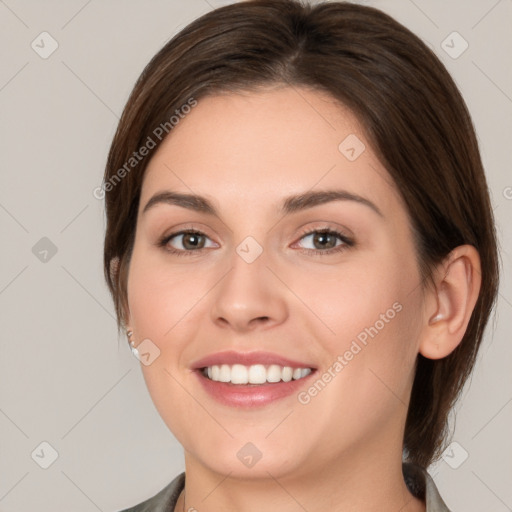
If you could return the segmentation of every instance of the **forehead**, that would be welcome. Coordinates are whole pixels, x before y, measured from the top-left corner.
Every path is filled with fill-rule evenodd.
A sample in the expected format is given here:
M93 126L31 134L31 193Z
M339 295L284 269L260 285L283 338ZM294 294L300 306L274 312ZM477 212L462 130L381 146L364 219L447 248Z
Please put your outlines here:
M297 87L284 87L279 89L208 96L199 100L196 106L174 126L151 159L145 173L141 196L141 205L145 204L152 195L166 189L197 193L211 198L215 204L263 205L267 203L277 204L283 196L301 193L314 188L342 188L357 194L365 193L366 197L388 210L396 207L400 199L388 173L376 157L365 136L363 128L354 114L325 93Z

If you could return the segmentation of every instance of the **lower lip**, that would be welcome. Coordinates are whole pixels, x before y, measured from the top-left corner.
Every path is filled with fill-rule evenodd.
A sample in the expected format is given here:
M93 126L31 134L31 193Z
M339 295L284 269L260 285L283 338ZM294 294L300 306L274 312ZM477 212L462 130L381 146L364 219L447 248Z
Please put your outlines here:
M287 382L282 381L278 383L256 384L239 385L235 384L214 381L204 376L200 370L195 371L204 389L215 399L222 404L233 407L242 407L246 408L259 407L263 406L298 392L316 371L314 370L308 375L300 379Z

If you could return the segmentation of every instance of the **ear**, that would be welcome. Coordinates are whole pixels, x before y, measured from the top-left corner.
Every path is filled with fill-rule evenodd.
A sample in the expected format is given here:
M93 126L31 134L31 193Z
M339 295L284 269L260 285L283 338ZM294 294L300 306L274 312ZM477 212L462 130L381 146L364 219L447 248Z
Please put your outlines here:
M464 335L479 294L481 285L481 267L479 254L475 247L468 245L455 247L435 271L435 290L429 292L428 306L425 311L426 316L420 339L419 352L425 357L431 359L440 359L446 357L459 345Z

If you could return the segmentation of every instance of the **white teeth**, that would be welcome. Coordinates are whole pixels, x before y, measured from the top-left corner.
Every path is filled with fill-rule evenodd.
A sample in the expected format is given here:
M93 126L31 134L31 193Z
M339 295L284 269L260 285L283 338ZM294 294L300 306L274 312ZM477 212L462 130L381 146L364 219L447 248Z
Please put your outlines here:
M301 369L301 378L302 378L310 374L311 373L311 369L309 368L305 368Z
M266 370L264 365L253 365L249 367L248 377L248 381L253 384L262 384L266 382L267 376Z
M270 365L270 366L267 370L267 377L266 379L268 382L275 383L279 382L281 380L282 372L282 367L281 367L277 365Z
M282 371L282 379L284 382L288 382L292 380L293 370L291 367L284 367Z
M223 364L221 365L216 365L203 369L203 374L214 381L236 384L263 384L267 382L272 383L277 383L281 381L288 382L292 380L297 380L305 377L311 373L311 368L299 368L283 367L275 364L267 366L260 364L246 366L239 364L230 365Z
M231 373L230 368L228 365L224 364L220 367L219 380L219 381L224 382L228 382L230 381Z
M230 379L233 384L248 384L248 370L245 366L238 364L234 364L231 369L231 379Z

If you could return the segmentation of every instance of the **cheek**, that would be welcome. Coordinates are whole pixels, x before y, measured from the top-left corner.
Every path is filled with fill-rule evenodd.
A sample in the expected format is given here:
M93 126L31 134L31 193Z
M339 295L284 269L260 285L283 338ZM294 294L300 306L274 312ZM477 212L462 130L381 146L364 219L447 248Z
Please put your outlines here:
M159 355L147 365L141 363L141 368L147 388L157 409L167 425L178 439L187 439L187 429L191 427L188 422L181 419L187 412L189 420L200 424L205 421L189 394L184 391L182 369L180 365L189 340L194 334L198 324L194 314L201 298L204 294L205 280L189 271L186 265L178 266L163 265L161 258L135 245L131 263L127 286L132 328L136 336L135 341L136 345L148 338L157 348L155 353Z
M325 368L332 367L341 355L343 370L338 370L329 400L338 400L340 396L358 408L377 411L382 409L383 404L395 400L394 392L405 402L417 352L419 317L421 298L418 286L419 278L412 253L382 244L383 250L378 252L369 252L328 275L303 274L296 282L298 292L307 298L307 304L316 315L308 315L312 323L309 328L319 333L318 341L322 344L324 356L322 362ZM352 390L347 397L346 389Z
M188 314L198 304L205 293L206 282L204 273L200 274L192 272L189 265L165 265L163 256L151 254L147 251L134 249L128 281L128 299L134 331L141 337L154 338L155 344L161 344L164 339L173 339L176 330L182 329L193 315Z
M344 349L347 342L358 337L363 341L370 333L389 331L389 325L396 322L402 308L408 286L401 273L394 266L392 261L387 261L383 258L375 258L375 261L361 260L349 265L341 265L339 269L331 268L328 273L306 272L288 277L294 284L294 291L298 297L302 297L306 314L303 318L310 323L310 329L318 334L323 341L328 352L332 353Z

